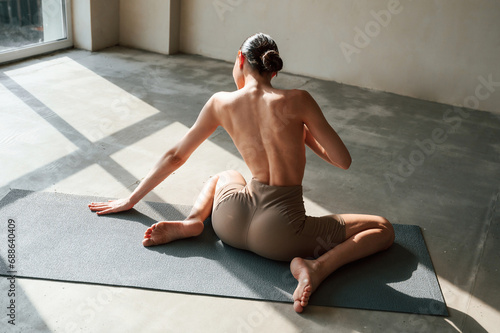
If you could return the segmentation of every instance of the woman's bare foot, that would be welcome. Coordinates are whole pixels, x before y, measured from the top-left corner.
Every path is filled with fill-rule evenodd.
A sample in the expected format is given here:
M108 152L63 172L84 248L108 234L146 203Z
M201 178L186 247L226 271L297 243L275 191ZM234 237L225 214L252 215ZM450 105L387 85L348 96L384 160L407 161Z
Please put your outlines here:
M164 221L154 224L146 230L142 244L145 246L149 246L165 244L173 241L179 239L191 237L199 235L203 230L203 222L196 220L188 220L184 221Z
M309 298L316 288L323 280L318 271L318 263L314 260L308 260L297 257L292 260L290 266L291 273L298 280L298 285L293 295L294 303L294 310L299 313L303 312L304 307L308 305Z

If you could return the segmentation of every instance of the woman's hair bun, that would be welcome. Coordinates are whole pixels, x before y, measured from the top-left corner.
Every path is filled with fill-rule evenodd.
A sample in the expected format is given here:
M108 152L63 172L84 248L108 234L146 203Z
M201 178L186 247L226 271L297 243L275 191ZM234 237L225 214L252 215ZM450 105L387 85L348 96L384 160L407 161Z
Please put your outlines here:
M261 75L264 72L277 72L283 68L283 62L279 55L278 47L273 39L269 35L262 33L258 33L249 37L245 40L240 48L242 53L250 64L252 68L258 70Z
M278 52L275 50L270 49L265 52L261 57L262 62L264 67L266 71L273 72L277 72L281 70L283 66L283 62Z

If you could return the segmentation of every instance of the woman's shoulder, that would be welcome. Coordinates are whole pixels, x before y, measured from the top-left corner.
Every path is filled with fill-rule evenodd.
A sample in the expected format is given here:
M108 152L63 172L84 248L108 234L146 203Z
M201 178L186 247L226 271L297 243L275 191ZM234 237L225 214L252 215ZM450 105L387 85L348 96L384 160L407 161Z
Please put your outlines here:
M221 91L214 93L211 98L212 99L217 102L226 104L237 99L239 95L239 91L234 91L230 92L226 91Z
M283 97L290 103L298 107L303 106L308 104L315 99L305 90L299 89L291 89L289 90L283 90Z
M274 89L273 94L273 99L277 98L282 101L288 104L302 105L309 103L313 100L312 96L305 90L297 89ZM239 100L245 100L248 96L241 90L237 90L232 92L222 91L218 92L212 95L211 99L216 105L221 106L226 106L231 105L236 103L237 104Z
M295 100L300 99L305 99L310 98L310 94L305 90L299 89L274 89L273 93L286 99L291 99Z
M311 98L311 96L308 91L300 89L290 89L292 90L288 90L291 96L298 98Z
M219 109L231 104L234 102L235 98L234 92L219 91L219 92L214 93L210 98L207 103L208 104Z

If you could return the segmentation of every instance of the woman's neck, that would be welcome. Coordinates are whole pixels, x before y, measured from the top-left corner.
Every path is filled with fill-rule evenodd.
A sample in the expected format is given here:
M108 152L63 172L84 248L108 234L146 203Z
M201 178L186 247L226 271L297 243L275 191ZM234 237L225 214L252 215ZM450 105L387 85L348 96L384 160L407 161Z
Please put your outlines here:
M259 89L268 88L272 88L271 79L271 75L267 74L262 75L257 72L250 72L245 75L244 80L244 87L247 88L251 88L253 87Z

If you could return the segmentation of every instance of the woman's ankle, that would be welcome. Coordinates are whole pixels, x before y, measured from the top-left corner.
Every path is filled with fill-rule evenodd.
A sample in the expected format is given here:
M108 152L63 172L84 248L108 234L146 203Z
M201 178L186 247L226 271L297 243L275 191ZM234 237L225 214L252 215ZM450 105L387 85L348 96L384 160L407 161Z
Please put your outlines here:
M192 217L190 217L183 221L184 227L184 229L186 237L193 237L198 236L203 232L204 228L204 223L200 219Z

